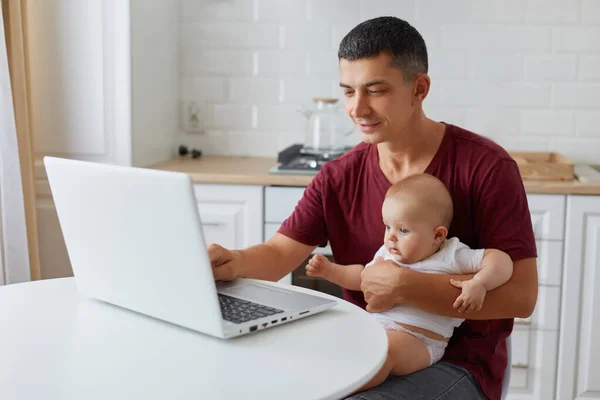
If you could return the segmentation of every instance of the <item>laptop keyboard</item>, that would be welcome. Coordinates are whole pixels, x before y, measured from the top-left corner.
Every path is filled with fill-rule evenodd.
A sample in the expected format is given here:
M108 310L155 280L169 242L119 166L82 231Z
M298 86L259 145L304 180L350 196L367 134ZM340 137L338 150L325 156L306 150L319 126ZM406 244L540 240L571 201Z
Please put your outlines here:
M247 301L236 298L219 293L218 295L223 319L235 323L241 323L284 312L282 310Z

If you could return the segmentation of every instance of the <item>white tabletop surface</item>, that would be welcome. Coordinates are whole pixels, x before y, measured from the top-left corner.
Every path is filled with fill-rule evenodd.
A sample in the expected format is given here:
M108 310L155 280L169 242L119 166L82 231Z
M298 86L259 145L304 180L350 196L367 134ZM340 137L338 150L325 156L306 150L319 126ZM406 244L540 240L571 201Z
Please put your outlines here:
M374 319L358 307L341 300L337 306L321 314L248 335L228 340L218 339L93 300L80 298L73 277L5 286L0 286L0 399L241 399L337 399L346 396L367 382L383 364L387 351L387 339L384 331Z

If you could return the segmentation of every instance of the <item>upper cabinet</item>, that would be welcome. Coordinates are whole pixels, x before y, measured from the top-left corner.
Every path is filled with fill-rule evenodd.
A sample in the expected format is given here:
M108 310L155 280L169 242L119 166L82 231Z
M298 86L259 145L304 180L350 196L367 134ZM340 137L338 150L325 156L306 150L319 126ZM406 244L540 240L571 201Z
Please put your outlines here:
M558 373L557 386L557 399L562 400L600 398L600 324L600 196L568 196L567 205L562 302L561 308Z
M179 69L178 44L180 8L178 1L151 0L49 0L26 2L29 81L32 131L35 136L37 159L47 154L87 160L129 165L144 166L170 158L178 128Z

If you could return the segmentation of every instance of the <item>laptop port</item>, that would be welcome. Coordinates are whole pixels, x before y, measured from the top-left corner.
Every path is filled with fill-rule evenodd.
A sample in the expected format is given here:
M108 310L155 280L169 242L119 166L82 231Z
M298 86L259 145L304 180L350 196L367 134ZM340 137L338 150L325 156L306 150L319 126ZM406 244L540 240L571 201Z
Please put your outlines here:
M249 328L250 333L251 332L253 332L257 330L258 326L256 325L252 326Z
M298 314L300 315L304 315L303 314L309 313L309 310L305 311L302 312Z
M282 318L281 319L282 322L287 320L287 317L284 317Z
M268 324L268 322L266 322L261 325L264 327L266 327Z
M271 324L275 324L279 321L278 320L275 320L271 321Z

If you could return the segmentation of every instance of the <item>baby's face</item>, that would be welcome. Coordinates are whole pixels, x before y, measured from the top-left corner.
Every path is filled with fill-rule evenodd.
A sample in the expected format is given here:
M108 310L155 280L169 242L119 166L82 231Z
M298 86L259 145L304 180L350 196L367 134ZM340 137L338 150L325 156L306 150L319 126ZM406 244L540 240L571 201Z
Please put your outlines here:
M407 264L411 264L422 260L430 256L436 252L439 247L440 239L436 240L436 226L424 215L420 215L419 206L405 199L388 198L384 201L382 209L382 215L385 228L384 245L396 261Z

